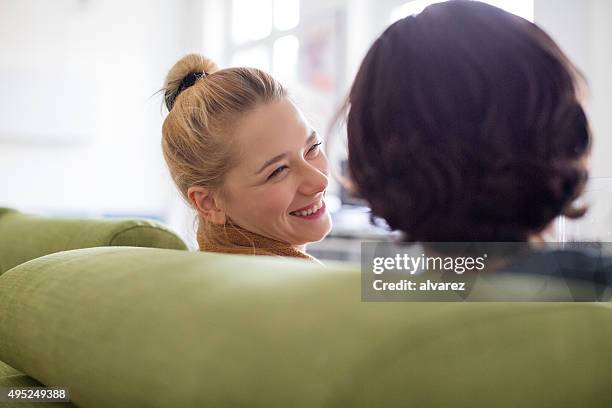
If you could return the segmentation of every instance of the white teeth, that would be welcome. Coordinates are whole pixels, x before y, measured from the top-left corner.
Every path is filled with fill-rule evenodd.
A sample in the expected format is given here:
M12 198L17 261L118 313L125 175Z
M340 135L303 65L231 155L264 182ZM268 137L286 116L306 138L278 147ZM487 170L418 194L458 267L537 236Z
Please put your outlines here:
M307 216L317 212L318 210L322 208L323 204L322 201L317 203L310 208L306 210L298 211L296 211L292 213L293 215L302 216Z

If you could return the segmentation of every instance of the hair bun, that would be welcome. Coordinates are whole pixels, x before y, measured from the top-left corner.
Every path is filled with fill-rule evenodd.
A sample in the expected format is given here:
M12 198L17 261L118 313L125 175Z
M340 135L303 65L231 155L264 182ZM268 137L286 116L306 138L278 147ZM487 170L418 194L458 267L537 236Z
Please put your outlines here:
M219 70L215 62L199 54L188 54L175 63L168 73L165 82L164 89L164 98L167 109L171 110L178 95L185 89L192 85L200 78L204 75L211 74Z

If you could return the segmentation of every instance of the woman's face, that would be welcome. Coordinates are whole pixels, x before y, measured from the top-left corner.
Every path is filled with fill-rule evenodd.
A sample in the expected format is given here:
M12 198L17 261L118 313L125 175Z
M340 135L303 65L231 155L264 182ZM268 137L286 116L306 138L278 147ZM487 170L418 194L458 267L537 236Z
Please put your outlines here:
M220 204L226 215L236 224L252 232L297 246L323 239L331 228L331 218L326 210L324 201L328 180L328 164L318 135L309 127L301 113L289 99L259 106L240 121L234 134L235 139L234 154L238 155L237 165L226 175L220 200Z

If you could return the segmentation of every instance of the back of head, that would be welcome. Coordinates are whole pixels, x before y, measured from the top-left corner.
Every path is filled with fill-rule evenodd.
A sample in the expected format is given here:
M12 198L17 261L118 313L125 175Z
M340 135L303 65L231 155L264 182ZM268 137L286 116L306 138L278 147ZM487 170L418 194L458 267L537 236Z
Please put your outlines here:
M402 19L389 27L373 44L362 64L352 87L348 102L349 169L358 193L368 200L375 214L386 219L392 228L403 231L408 241L521 241L545 228L557 215L580 216L584 211L573 211L572 203L581 191L587 175L584 159L591 147L588 123L580 103L577 71L549 36L532 23L494 7L475 1L455 0L429 6L420 14Z

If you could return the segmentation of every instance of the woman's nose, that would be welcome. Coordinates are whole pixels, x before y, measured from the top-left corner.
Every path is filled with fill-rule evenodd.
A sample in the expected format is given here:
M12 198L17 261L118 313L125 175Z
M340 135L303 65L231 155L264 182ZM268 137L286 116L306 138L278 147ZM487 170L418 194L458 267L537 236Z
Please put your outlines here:
M301 194L308 195L314 195L323 191L327 188L328 184L328 180L326 168L318 168L310 164L306 164L303 169L300 182L299 190Z

